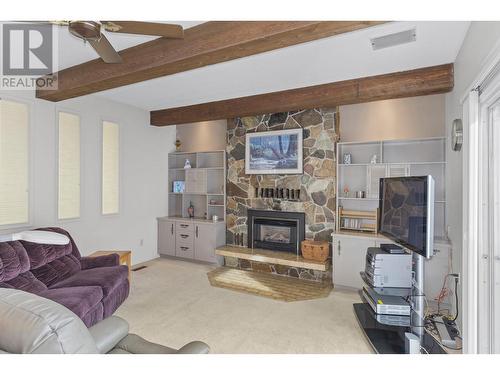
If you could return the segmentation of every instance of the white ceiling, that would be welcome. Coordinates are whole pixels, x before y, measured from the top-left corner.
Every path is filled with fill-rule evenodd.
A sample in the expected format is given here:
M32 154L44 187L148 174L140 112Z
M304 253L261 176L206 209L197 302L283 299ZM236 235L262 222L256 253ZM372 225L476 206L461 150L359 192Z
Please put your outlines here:
M349 79L454 62L469 26L469 22L456 22L395 22L336 36L226 62L93 94L148 110L182 106L319 84ZM60 32L60 41L60 69L95 58L96 55L89 46L82 46L82 42L73 36ZM370 38L413 28L417 29L417 41L407 44L376 51L371 50ZM147 37L107 33L111 42L118 50L152 39ZM185 27L193 26L201 22L177 22Z
M99 57L92 47L82 40L71 34L65 26L55 27L57 31L58 47L58 71ZM131 34L125 34L105 32L107 38L116 50L121 50L158 38ZM154 21L157 22L178 24L186 28L194 26L203 22L189 21Z

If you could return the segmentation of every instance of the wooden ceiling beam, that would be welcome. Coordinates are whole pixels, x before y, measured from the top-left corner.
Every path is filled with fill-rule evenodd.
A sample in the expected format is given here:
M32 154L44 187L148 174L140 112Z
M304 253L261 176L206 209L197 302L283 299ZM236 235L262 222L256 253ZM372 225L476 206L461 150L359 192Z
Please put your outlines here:
M289 111L360 103L381 100L443 93L451 91L454 84L453 63L412 70L368 77L276 92L231 99L181 107L158 110L150 112L151 125L164 126L195 122Z
M222 62L294 45L361 29L383 23L378 21L215 21L203 23L185 30L183 39L172 39L160 38L120 51L123 62L119 64L106 64L100 58L62 70L57 73L58 90L37 90L36 97L52 101L59 101L131 84Z

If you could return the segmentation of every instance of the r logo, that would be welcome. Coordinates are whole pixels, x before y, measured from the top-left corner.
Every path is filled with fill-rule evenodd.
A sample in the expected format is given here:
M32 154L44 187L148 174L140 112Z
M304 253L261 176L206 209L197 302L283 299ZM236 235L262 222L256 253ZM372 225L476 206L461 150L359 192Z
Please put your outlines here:
M3 24L3 54L3 65L2 74L6 76L12 75L33 76L37 76L49 74L53 72L53 44L52 25L36 24L10 24Z

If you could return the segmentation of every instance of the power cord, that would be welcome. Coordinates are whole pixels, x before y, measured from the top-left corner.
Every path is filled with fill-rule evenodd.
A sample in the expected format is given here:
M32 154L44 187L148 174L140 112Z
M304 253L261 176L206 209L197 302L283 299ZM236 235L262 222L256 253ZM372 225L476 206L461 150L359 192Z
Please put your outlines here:
M457 319L459 314L458 297L458 283L459 279L458 274L453 274L451 275L455 277L455 305L456 313L453 319L452 320L454 323Z
M449 295L449 290L446 286L447 281L448 277L454 277L455 281L455 288L454 292L455 296L455 305L456 313L453 319L451 320L455 321L458 317L459 310L458 305L458 288L459 274L455 273L450 273L445 276L443 281L443 285L439 294L435 299L437 302L437 313L441 315L441 303L444 299L445 297ZM449 310L448 313L450 313Z

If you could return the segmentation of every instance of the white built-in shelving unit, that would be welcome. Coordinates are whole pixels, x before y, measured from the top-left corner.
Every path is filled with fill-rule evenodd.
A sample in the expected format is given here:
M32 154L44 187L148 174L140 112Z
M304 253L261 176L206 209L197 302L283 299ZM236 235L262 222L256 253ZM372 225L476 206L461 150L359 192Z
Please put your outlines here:
M342 210L349 212L373 212L377 210L379 203L379 180L383 177L414 176L432 175L435 181L435 236L439 238L445 237L445 205L446 201L445 190L445 173L446 168L445 149L445 137L438 138L361 142L342 142L337 144L337 231L347 230L353 233L365 231L361 228L353 229L357 220L349 221L339 217ZM344 154L351 154L351 164L344 164ZM356 198L356 191L365 191L365 198ZM377 163L370 163L375 154ZM347 197L344 192L346 186L349 190Z
M220 221L225 221L226 203L225 180L226 182L226 160L225 151L219 151L193 152L178 152L170 153L168 157L169 173L169 217L188 217L187 209L191 201L195 209L195 217L202 219L212 219L213 215L217 215ZM185 191L181 193L177 193L173 192L173 185L174 181L185 181ZM191 168L184 170L185 160L189 160Z

